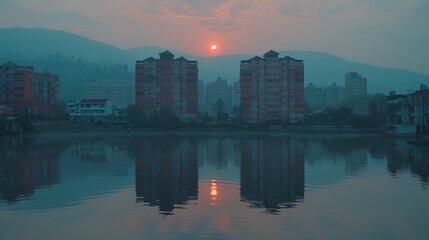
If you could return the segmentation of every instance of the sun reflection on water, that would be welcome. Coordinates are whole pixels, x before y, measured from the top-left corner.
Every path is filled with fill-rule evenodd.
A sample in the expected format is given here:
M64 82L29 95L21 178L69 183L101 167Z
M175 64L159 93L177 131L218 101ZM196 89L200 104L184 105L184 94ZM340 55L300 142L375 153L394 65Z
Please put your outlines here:
M218 194L218 189L217 185L216 180L211 180L211 193L210 191L211 200L210 205L216 205L217 198Z

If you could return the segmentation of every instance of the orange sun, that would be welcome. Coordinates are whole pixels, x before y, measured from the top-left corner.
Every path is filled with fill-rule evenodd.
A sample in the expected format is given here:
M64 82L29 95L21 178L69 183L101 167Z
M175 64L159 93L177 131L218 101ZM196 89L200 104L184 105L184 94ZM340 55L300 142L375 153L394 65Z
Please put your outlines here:
M211 42L209 46L209 49L212 54L218 53L220 49L219 44L216 42Z

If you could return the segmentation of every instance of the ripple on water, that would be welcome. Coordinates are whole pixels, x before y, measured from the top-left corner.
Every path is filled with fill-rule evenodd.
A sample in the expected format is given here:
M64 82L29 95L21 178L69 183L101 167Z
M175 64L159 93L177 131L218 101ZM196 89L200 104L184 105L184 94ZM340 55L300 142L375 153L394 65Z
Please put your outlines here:
M319 161L315 164L309 165L306 166L306 181L305 188L306 192L320 191L321 190L333 187L351 179L359 179L363 180L372 178L376 176L381 176L386 175L386 161L367 159L359 159L357 160L327 161Z

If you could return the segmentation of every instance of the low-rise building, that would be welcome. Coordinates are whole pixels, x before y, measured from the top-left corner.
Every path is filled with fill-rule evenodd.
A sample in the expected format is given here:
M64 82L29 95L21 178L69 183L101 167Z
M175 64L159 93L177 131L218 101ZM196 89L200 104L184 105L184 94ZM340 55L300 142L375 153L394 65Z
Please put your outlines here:
M18 118L17 117L5 116L0 116L0 135L3 134L13 134L18 133L23 131L23 128Z
M393 91L388 94L390 95L386 97L387 99L387 114L388 126L392 127L396 124L402 124L402 120L403 112L402 107L408 100L409 99L407 95L400 94L396 94L396 93L397 92Z
M418 134L422 134L429 133L429 91L426 86L426 88L421 88L421 90L415 92L410 94L410 100L409 102L412 107L412 111L411 118L413 119L414 123L416 126L416 131Z
M67 103L67 110L70 115L71 121L85 121L104 120L113 114L113 105L110 100L106 99L83 99L79 101L71 101Z
M387 105L389 121L390 125L395 133L414 134L429 134L429 91L426 86L422 84L419 90L407 95L398 95L393 91L387 98Z

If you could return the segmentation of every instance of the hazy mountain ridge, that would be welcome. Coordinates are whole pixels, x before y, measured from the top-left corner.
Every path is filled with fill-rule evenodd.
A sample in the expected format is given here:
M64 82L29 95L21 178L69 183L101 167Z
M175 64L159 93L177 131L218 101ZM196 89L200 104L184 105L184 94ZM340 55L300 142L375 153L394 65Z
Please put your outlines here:
M59 74L61 79L61 98L65 100L72 98L80 98L83 94L82 89L86 83L93 80L132 79L135 61L144 59L151 56L157 57L160 52L167 50L159 47L150 46L125 50L70 33L62 31L43 29L6 28L0 30L0 64L9 61L14 61L18 64L35 66L38 71L49 69L52 73ZM305 66L305 84L312 83L322 86L327 86L335 82L340 85L344 85L344 76L346 72L356 71L368 79L368 89L369 93L380 92L386 94L391 90L406 94L408 90L417 90L421 82L429 84L429 76L405 70L377 67L347 60L323 52L299 51L279 51L282 57L288 55L294 58L304 60ZM255 56L242 54L207 57L195 56L175 50L169 50L178 57L183 56L188 59L199 61L199 78L206 82L212 81L219 77L224 78L231 82L239 79L239 68L241 60L246 60ZM112 75L117 65L127 64L126 72L119 71ZM57 60L63 58L73 63L73 69L69 69L67 61ZM259 53L260 57L265 53Z
M0 29L0 44L1 48L0 53L0 59L11 55L15 58L22 59L33 59L46 56L59 54L61 55L79 57L88 61L98 62L99 61L113 60L113 62L121 62L131 64L130 59L133 58L132 54L119 48L68 32L55 30L43 29L11 28Z
M20 65L29 66L34 66L37 71L42 72L47 71L60 76L60 97L64 100L84 98L84 86L88 83L95 80L119 80L134 79L134 74L128 70L133 69L132 64L133 55L124 50L77 35L62 31L42 29L7 28L9 29L0 29L0 65L10 60Z

